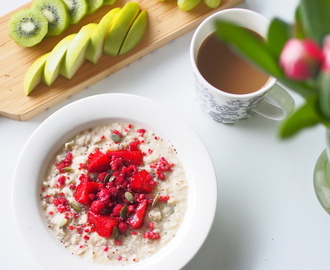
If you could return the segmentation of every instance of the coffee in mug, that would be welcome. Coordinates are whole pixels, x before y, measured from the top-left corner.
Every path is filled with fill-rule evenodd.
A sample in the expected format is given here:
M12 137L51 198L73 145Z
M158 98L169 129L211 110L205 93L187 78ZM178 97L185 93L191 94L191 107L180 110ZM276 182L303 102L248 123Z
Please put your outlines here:
M290 95L281 86L276 83L276 79L265 74L250 64L240 56L238 56L229 49L227 45L220 43L214 35L215 31L215 22L219 19L226 20L234 23L253 32L262 39L266 37L269 21L261 15L255 12L245 9L235 8L220 11L213 14L207 18L199 25L194 34L191 42L190 51L190 57L195 80L197 99L202 110L214 120L221 123L234 123L249 116L253 111L267 118L275 120L281 120L294 110L294 101Z
M228 93L237 94L246 94L255 92L264 86L269 80L270 76L265 73L237 54L225 43L218 39L215 33L211 33L202 43L198 51L196 63L199 71L206 81L216 88ZM249 31L262 40L264 39L261 36L255 32L250 30Z

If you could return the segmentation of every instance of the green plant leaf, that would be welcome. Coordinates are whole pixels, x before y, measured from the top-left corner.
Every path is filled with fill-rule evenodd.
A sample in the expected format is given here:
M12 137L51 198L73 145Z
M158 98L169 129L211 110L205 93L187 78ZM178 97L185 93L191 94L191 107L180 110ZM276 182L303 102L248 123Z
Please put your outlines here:
M302 97L307 98L311 96L315 95L315 91L307 84L308 83L291 80L284 76L282 77L277 77L278 81L282 83L292 90L296 92L302 96Z
M330 0L300 0L301 17L301 21L304 31L308 37L312 38L321 45L324 36L330 33Z
M291 36L292 32L292 26L288 24L282 20L278 18L274 18L271 22L269 26L267 38L267 42L269 49L274 55L278 59L284 46L287 41Z
M318 112L318 101L317 94L305 100L307 101L299 108L285 119L281 124L279 128L279 134L280 138L284 139L289 138L295 135L303 129L308 127L312 127L320 123L324 122L323 118Z
M299 4L297 8L296 7L295 18L295 22L293 30L293 34L295 38L302 39L306 37L306 35L304 31L301 19L301 8Z
M318 80L319 86L319 102L320 110L322 114L326 119L330 120L330 74L325 73L321 73L319 76Z
M273 55L264 41L259 38L250 31L244 28L223 20L217 20L216 23L216 32L217 36L225 42L230 43L236 51L251 60L260 67L264 70L276 77L282 76L282 70L278 66L276 58L275 59Z

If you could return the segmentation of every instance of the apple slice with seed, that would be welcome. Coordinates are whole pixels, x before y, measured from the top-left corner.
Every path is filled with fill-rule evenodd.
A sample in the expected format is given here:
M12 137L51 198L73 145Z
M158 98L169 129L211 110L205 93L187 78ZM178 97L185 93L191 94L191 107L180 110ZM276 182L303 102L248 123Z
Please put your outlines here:
M50 53L46 53L40 57L35 61L33 63L29 68L26 73L24 79L23 85L25 94L29 95L34 88L42 81L43 81L44 71L45 64Z
M82 27L73 40L67 50L64 60L61 65L60 70L60 74L66 78L71 79L83 63L85 59L85 54L88 43L90 40L91 36L95 29L97 25L96 23L91 23Z

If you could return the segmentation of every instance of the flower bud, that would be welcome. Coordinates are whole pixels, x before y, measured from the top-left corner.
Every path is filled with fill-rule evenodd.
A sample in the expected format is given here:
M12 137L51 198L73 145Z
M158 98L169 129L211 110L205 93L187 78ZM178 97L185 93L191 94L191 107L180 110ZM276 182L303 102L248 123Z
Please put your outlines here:
M313 40L309 39L290 39L284 46L280 56L280 65L284 70L285 75L289 78L295 80L299 81L306 80L314 76L320 68L322 63L324 59L324 55L322 49Z
M330 35L329 35L325 37L323 41L323 51L325 59L324 60L322 66L322 72L325 73L330 73Z

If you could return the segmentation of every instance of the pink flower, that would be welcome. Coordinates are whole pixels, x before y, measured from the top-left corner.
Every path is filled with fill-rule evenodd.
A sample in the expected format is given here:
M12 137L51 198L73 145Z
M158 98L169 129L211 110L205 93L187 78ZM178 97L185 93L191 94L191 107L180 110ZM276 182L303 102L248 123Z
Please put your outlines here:
M306 80L314 76L320 67L324 59L324 55L322 50L313 40L309 39L290 39L284 46L280 56L280 65L284 70L286 76L291 79L299 81Z
M325 37L323 43L323 51L325 59L324 60L322 66L322 71L326 73L330 73L330 35L329 35Z

